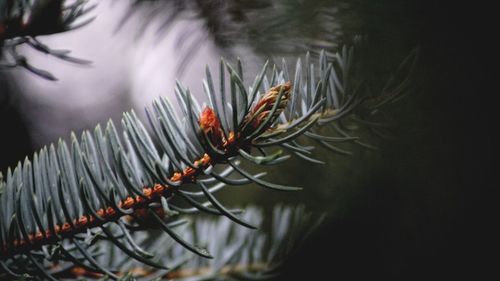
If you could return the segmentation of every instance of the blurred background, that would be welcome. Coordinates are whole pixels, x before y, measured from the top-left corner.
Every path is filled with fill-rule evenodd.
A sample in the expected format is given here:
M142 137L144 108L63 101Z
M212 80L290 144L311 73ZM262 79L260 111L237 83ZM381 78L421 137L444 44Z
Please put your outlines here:
M253 77L266 59L277 61L304 55L307 50L315 51L323 49L333 53L340 46L351 43L354 35L363 35L368 45L359 56L374 87L381 87L410 51L418 46L420 54L414 91L389 112L396 117L397 125L392 132L399 138L391 141L369 140L380 148L377 152L354 146L352 156L335 155L318 148L316 152L327 165L316 165L295 159L270 172L269 181L304 186L303 192L279 193L250 186L221 193L221 201L229 205L255 204L269 208L277 203L303 203L311 210L328 212L328 220L321 229L290 262L284 279L299 276L306 280L327 278L383 277L393 279L415 279L488 276L499 260L485 258L498 246L490 229L497 221L489 219L496 205L483 200L481 189L494 187L488 180L498 166L497 161L482 159L494 151L488 109L483 81L490 77L480 71L486 68L474 47L481 37L477 27L489 26L465 16L474 14L467 6L440 4L429 1L363 0L330 1L326 0L220 1L187 1L93 0L99 6L91 13L98 16L94 22L74 31L39 38L54 49L70 49L73 55L94 62L89 66L79 66L40 54L28 48L19 49L33 65L51 72L59 81L48 81L21 68L0 70L0 168L3 172L34 151L74 131L79 133L111 118L118 123L122 112L134 108L138 113L158 95L173 97L175 78L187 85L195 95L201 92L205 64L215 69L221 56L233 62L238 56L242 59L247 77Z

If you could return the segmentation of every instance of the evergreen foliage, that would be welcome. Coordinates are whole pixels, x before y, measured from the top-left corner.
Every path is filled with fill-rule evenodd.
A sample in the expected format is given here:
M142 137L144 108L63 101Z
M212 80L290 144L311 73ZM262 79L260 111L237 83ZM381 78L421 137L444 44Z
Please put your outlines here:
M342 47L339 52L328 55L323 50L315 60L309 53L295 62L295 67L290 68L285 61L270 68L266 62L253 81L243 81L244 66L238 61L235 66L221 60L217 78L208 67L203 83L206 105L202 104L178 81L176 85L177 108L166 98L159 98L146 110L150 131L133 111L123 114L120 129L110 120L104 128L98 125L93 132L86 131L78 138L74 133L69 142L63 140L42 149L0 177L0 277L17 279L98 278L124 279L143 278L220 279L235 275L249 279L269 277L264 273L283 260L284 255L314 227L306 226L320 219L306 216L302 209L276 209L273 235L270 239L223 220L214 221L198 218L193 226L182 231L173 230L185 224L185 217L198 212L222 216L244 227L256 228L262 218L259 212L251 208L244 213L226 208L214 195L222 187L255 184L272 190L295 191L300 187L272 183L264 179L265 173L251 174L239 161L244 161L262 170L267 165L278 165L293 155L314 163L324 163L313 155L314 144L318 144L336 153L349 154L342 144L353 143L369 148L375 148L355 134L359 127L366 127L379 136L386 135L384 107L395 102L408 92L417 55L415 50L402 63L396 76L376 95L363 80L359 64L354 58L354 47ZM20 66L48 79L56 79L49 72L34 68L15 52L15 46L26 43L41 51L72 61L83 62L67 56L67 52L53 51L36 40L35 36L67 31L75 19L85 13L84 1L78 1L70 7L62 8L62 1L6 1L0 8L0 40L2 47L15 60L6 66ZM48 2L60 3L57 23L42 29L30 29L36 16L23 27L21 14L43 9ZM189 256L188 251L202 258ZM359 125L347 127L346 122Z

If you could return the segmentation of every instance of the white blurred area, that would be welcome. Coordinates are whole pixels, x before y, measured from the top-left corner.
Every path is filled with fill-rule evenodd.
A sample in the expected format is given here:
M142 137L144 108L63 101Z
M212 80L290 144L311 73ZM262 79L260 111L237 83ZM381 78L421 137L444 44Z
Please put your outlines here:
M129 17L123 26L119 25L129 6L130 1L98 0L90 0L99 5L91 14L98 16L93 22L77 30L50 36L41 37L38 39L53 49L70 49L72 56L92 61L91 66L83 66L70 63L40 53L28 47L19 48L20 53L26 56L31 64L52 73L59 81L49 81L20 68L12 71L13 85L20 90L20 108L28 124L35 146L40 147L55 141L60 137L68 137L72 130L78 134L84 129L91 129L98 123L105 123L110 117L119 124L121 113L132 108L138 113L143 114L143 108L151 103L152 99L160 95L167 96L174 100L174 86L177 78L199 98L202 98L202 80L205 75L205 65L209 65L216 74L221 54L203 28L201 20L187 13L175 20L168 30L162 33L157 32L160 21L154 22L142 29L145 20L151 20L147 11L136 13ZM186 52L191 52L186 66L181 66ZM191 43L195 48L189 50Z

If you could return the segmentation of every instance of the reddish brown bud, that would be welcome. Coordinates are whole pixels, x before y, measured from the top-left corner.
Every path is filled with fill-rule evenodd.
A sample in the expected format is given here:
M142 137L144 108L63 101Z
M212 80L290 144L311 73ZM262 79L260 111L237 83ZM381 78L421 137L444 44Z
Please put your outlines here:
M209 107L205 107L199 119L199 123L202 130L214 146L221 148L224 142L225 142L225 138L222 130L220 121L217 116L213 109Z
M210 107L205 107L205 108L201 114L199 121L200 125L200 126L205 133L208 133L209 131L216 130L220 129L220 122L215 113Z

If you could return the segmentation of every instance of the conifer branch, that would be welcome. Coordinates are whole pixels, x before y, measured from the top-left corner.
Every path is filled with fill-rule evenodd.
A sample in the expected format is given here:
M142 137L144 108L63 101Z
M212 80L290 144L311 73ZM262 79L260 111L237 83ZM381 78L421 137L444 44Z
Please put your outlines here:
M236 159L243 158L258 166L279 164L289 158L282 151L287 151L314 163L322 162L311 155L312 146L299 145L298 138L309 139L329 147L333 151L340 152L339 143L352 141L368 147L340 123L356 116L377 117L382 107L405 93L404 86L388 87L378 96L368 96L352 67L353 48L343 48L331 62L322 51L318 64L311 63L307 54L304 69L299 58L293 77L289 77L285 61L283 69L273 68L269 77L266 63L250 87L241 80L243 68L238 67L238 71L222 60L220 66L218 93L209 68L203 85L209 105L203 106L178 82L175 90L182 119L167 98L161 98L153 102L152 108L146 110L152 133L148 132L134 112L125 113L122 122L123 132L121 137L111 120L103 131L99 125L92 134L86 130L79 139L73 134L69 145L64 141L38 151L31 160L27 158L13 170L8 169L5 180L0 180L0 260L0 272L15 277L25 272L40 279L50 279L71 268L83 268L88 272L105 275L115 280L120 277L98 262L100 254L94 246L106 243L119 250L130 260L158 269L165 269L163 256L150 253L137 243L136 236L151 228L160 229L181 247L205 258L213 256L210 252L176 233L172 228L179 224L175 219L179 214L190 214L198 211L225 216L243 226L255 226L237 211L228 209L212 194L224 185L238 185L252 183L274 190L291 191L299 188L269 182L239 166ZM410 81L416 55L414 51L401 67L403 83ZM325 125L333 127L333 135L324 135L319 130ZM186 208L173 201L174 196L184 201L192 207ZM379 127L379 122L371 122L363 117L363 125ZM225 94L226 73L229 75L229 94ZM223 166L222 172L216 171L217 166ZM66 267L55 266L62 262Z

